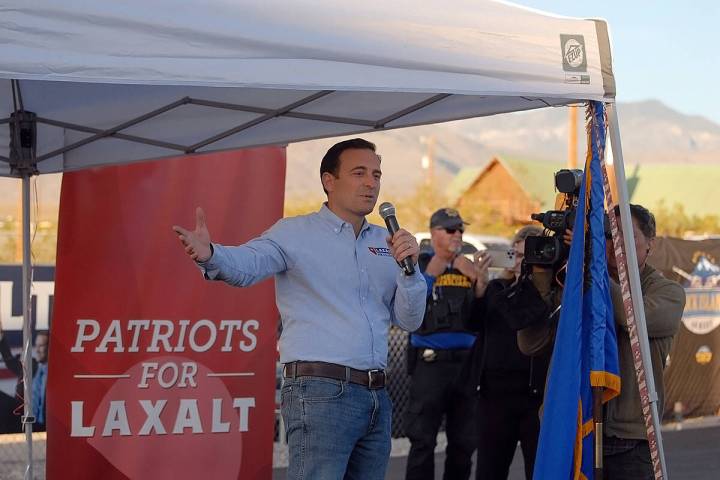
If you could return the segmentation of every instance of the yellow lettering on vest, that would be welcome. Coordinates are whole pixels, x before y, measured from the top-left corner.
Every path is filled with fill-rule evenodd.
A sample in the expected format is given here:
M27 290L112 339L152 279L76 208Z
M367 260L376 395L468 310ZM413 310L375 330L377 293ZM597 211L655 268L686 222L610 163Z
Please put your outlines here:
M445 274L438 276L435 282L435 286L445 286L460 287L469 288L472 286L469 279L463 275L457 274Z

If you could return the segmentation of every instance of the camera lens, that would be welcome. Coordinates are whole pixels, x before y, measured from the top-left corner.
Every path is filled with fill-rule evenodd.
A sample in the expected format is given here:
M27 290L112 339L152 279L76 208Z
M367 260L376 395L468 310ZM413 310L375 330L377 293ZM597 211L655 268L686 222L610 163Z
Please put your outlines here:
M543 246L543 247L540 254L541 258L546 259L550 261L554 260L557 252L556 247L554 243L548 243Z

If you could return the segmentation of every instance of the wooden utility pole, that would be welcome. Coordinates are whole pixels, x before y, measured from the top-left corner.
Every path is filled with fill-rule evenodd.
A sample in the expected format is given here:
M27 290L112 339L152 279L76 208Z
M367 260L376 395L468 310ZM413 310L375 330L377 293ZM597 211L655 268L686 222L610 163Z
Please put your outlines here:
M421 137L421 141L426 145L426 153L422 159L422 167L425 171L425 182L427 186L433 185L434 179L434 169L435 139L434 135L430 135L426 137L425 136Z
M614 168L615 169L614 164L610 138L608 136L607 140L605 152L606 157L605 162L606 167L608 174L608 182L613 199L619 198L618 190L616 180Z
M569 169L573 169L577 168L577 139L578 121L577 116L578 106L569 106L568 125L568 160L567 165Z

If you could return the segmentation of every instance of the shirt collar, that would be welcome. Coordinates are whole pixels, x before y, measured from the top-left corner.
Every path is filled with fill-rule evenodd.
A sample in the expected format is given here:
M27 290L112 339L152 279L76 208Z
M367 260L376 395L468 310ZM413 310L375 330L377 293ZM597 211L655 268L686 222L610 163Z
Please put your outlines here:
M324 202L317 214L328 223L336 234L340 234L344 227L352 230L352 225L342 219L329 209L327 202ZM367 219L363 219L363 224L360 231L361 235L370 228L370 224L367 221Z

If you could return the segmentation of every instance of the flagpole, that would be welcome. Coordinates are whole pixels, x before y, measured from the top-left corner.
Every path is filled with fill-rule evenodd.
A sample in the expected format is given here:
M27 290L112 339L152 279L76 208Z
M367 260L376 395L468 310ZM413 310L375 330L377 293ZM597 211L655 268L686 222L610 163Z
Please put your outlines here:
M595 454L594 473L594 478L599 480L603 478L603 436L604 432L603 417L603 404L602 402L604 387L592 387L593 399L593 411Z
M636 252L633 233L632 220L629 207L629 198L625 175L617 112L614 103L607 103L608 125L612 151L623 235L625 256L620 259L627 262L623 265L618 261L619 270L621 266L628 274L628 279L620 278L623 283L629 281L631 300L628 322L631 338L631 345L638 345L640 354L636 363L636 371L650 450L656 479L668 479L661 433L658 406L658 397L654 381L653 368L650 358L650 351Z

